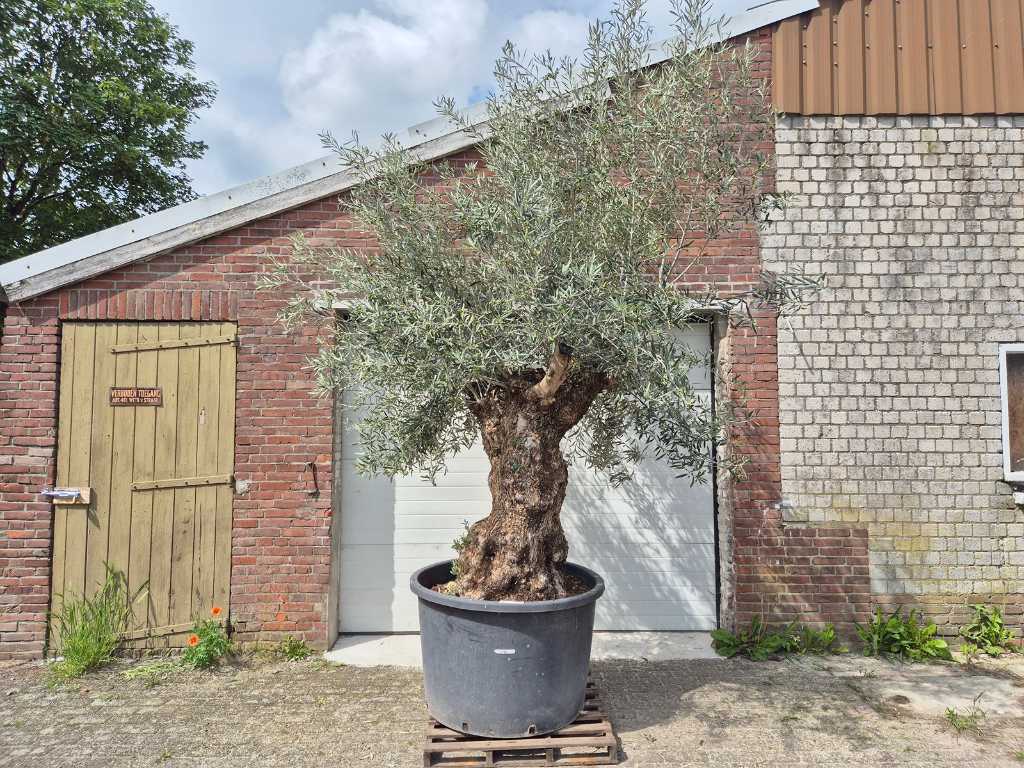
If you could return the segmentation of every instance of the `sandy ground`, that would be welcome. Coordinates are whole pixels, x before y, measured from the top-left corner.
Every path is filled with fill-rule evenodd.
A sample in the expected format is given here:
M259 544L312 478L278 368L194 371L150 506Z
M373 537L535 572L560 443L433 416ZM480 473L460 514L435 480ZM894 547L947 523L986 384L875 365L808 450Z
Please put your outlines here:
M593 671L622 744L625 765L640 768L681 768L685 766L957 766L1024 766L1024 658L980 666L925 665L903 666L851 655L759 663L715 660L595 662ZM35 663L0 668L0 766L179 766L220 768L230 766L421 766L424 712L420 672L411 669L337 667L319 660L293 663L247 659L211 672L178 671L154 687L122 675L140 662L122 662L71 685L53 689L45 684L45 666ZM945 718L946 706L966 713L980 692L976 706L985 712L977 732L958 734Z

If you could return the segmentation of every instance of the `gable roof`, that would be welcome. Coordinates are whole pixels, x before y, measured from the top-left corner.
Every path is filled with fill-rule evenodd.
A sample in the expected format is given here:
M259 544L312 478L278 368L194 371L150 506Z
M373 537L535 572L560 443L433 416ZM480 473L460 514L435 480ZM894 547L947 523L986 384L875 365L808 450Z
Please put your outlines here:
M38 252L0 266L0 300L11 302L23 301L103 273L218 234L344 191L356 184L355 174L339 168L335 155L329 155L272 175L160 211ZM434 161L477 143L479 138L457 128L443 117L409 127L402 137L413 161ZM730 19L723 31L723 39L737 37L820 6L818 0L767 0ZM466 111L467 118L485 134L486 104L479 104ZM667 59L667 47L662 43L652 56L651 65Z

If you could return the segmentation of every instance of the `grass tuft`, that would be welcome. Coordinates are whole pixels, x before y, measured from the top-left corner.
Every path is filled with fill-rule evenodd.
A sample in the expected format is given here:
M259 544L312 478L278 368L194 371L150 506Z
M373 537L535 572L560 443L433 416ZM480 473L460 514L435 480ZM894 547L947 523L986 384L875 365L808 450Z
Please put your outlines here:
M946 709L945 716L947 721L959 736L968 733L981 736L982 726L986 717L986 712L977 705L983 694L979 694L974 700L970 709L962 713L951 707Z
M160 660L136 666L122 672L120 676L129 681L139 681L147 688L151 688L168 681L182 670L181 664L173 660Z
M52 685L77 678L110 662L121 643L123 633L127 630L133 614L133 605L147 589L145 585L130 597L128 593L127 580L123 572L105 563L106 577L99 590L91 598L65 594L58 597L61 608L50 616L62 658L49 666L49 678Z
M313 654L313 649L308 646L304 640L296 638L289 634L279 645L277 649L278 654L286 660L295 662L304 660Z

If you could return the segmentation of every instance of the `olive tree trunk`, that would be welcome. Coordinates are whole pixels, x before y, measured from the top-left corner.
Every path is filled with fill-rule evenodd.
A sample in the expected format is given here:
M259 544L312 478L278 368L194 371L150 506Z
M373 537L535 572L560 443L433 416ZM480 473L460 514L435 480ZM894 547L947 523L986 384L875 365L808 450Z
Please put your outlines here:
M491 514L471 526L457 564L457 594L473 599L530 601L559 598L568 594L563 569L569 547L559 518L568 480L568 466L561 450L561 438L581 419L597 395L607 386L607 380L601 375L582 376L570 381L555 362L541 382L510 389L494 389L470 406L480 425L483 446L490 460L489 487L492 499Z

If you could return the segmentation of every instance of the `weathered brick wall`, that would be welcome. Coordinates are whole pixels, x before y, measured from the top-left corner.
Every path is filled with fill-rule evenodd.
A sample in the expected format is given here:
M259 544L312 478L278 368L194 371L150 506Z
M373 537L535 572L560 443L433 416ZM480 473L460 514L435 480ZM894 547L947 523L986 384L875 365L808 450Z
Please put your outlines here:
M777 130L778 189L793 194L790 207L762 238L766 268L800 268L824 278L826 287L807 310L780 326L779 363L783 495L795 505L784 513L789 523L860 528L869 533L871 587L875 603L917 606L954 633L972 601L1002 604L1020 623L1024 588L1024 512L1013 505L1009 488L1002 483L998 344L1024 341L1024 118L919 117L909 118L781 118Z

